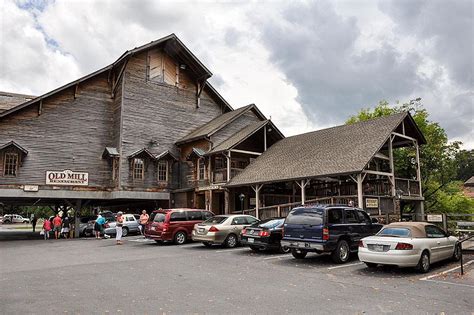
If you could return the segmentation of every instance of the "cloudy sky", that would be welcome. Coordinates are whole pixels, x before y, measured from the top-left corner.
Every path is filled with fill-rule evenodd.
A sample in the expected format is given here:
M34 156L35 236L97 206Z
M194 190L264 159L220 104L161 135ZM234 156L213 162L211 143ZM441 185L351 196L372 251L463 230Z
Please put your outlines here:
M381 100L406 102L419 96L434 120L447 130L450 140L463 140L465 148L474 148L473 35L473 1L467 0L328 1L223 1L215 2L112 0L25 1L0 0L0 90L39 95L111 63L125 51L172 33L176 34L214 74L210 81L235 108L254 103L288 135L314 130L342 123L362 108L372 107Z

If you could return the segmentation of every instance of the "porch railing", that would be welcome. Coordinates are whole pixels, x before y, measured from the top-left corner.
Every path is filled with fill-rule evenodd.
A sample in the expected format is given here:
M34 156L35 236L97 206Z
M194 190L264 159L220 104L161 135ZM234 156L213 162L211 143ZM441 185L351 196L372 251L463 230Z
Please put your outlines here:
M217 169L213 171L213 183L220 183L227 182L227 168L223 168L221 169ZM238 174L243 171L243 169L237 168L231 168L231 178L232 178Z
M410 179L395 178L395 188L401 192L403 196L420 196L420 190L419 181Z

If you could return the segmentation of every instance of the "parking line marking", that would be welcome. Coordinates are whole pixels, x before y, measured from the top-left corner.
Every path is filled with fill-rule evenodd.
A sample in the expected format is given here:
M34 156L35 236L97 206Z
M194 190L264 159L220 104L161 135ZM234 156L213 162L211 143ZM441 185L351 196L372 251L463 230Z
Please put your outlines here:
M277 259L286 257L290 257L289 256L288 254L284 255L276 256L268 257L264 258L264 260Z
M461 266L457 266L457 267L452 268L448 270L425 277L419 279L419 280L426 281L434 277L442 275L448 273L457 269L461 268ZM463 266L467 266L474 262L474 260L472 260L468 262L464 264L463 265Z
M465 284L459 283L455 283L446 281L430 279L427 279L422 281L433 282L435 282L444 284L460 286L472 288L474 288L474 285ZM422 280L421 278L420 280Z
M249 248L235 248L233 249L217 250L216 253L222 253L229 252L238 251L245 250L249 250Z
M329 270L341 268L349 267L357 265L360 265L364 263L362 262L359 262L351 264L347 264L336 266L326 268Z

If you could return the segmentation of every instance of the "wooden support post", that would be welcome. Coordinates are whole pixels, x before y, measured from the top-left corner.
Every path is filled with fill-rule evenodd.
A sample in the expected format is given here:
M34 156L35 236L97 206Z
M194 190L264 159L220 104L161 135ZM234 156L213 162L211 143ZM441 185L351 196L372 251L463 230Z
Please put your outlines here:
M394 198L395 196L395 189L396 191L395 182L394 166L393 151L393 136L390 136L389 142L388 144L389 154L389 158L390 170L392 181L391 197Z
M81 201L80 199L76 201L76 204L74 208L74 236L75 238L79 238L80 234L80 228L79 230L80 222L80 212L82 204L82 199Z
M281 217L281 207L279 206L277 206L277 216L280 217Z
M209 197L208 202L209 200L209 206L208 210L212 212L212 208L213 196L213 191L211 190L209 190Z
M228 151L226 156L227 162L227 182L229 182L231 178L231 153L232 152Z
M363 205L363 180L362 175L361 173L357 175L357 183L358 201L358 207L362 209L364 208Z
M417 179L419 186L419 192L421 198L423 196L422 187L421 171L420 160L419 146L417 141L414 141L416 152L416 158L417 170L416 168L417 175Z
M40 99L39 104L38 111L38 115L41 115L42 113L43 103L43 99Z
M230 205L230 194L228 189L227 188L224 192L224 212L225 214L229 214L231 212L229 211Z
M305 203L305 197L306 199L305 191L305 187L309 184L310 180L308 179L304 180L299 181L301 182L295 181L298 186L300 187L301 191L301 204L304 205Z
M252 188L255 192L256 196L256 210L255 217L259 219L259 210L260 204L259 206L260 200L260 191L263 186L263 184L257 184L254 186L252 186Z

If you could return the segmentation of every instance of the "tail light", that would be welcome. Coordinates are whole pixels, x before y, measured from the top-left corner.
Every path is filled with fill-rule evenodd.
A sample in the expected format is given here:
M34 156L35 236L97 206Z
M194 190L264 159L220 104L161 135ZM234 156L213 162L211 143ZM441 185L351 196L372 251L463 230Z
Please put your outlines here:
M361 239L358 244L358 247L365 247L363 242Z
M219 231L215 226L211 226L211 229L210 227L209 232L218 232Z
M244 229L242 231L242 235L246 235L247 231L248 230Z
M413 249L413 245L412 244L404 243L398 243L395 248L397 250L411 250Z
M260 231L259 234L259 236L264 237L266 237L270 235L270 232L268 231Z
M323 227L323 238L321 239L325 240L329 240L329 229L325 227L324 229Z
M169 224L170 223L164 223L162 231L165 232L168 230Z

